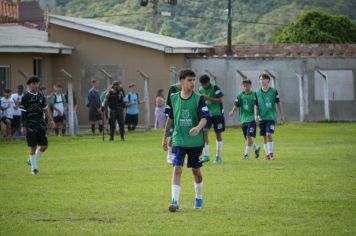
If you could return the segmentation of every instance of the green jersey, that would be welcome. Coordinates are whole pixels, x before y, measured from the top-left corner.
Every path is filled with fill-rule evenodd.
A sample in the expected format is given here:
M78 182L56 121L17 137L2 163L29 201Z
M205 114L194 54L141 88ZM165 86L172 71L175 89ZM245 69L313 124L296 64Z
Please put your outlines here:
M199 123L201 118L207 118L209 115L208 109L205 103L203 98L198 94L194 92L192 94L188 99L181 98L181 93L179 92L171 95L170 100L170 104L166 104L171 108L169 111L169 118L173 120L174 131L172 137L173 147L198 147L204 145L204 139L202 129L199 134L195 136L191 136L189 133L190 129L197 126Z
M239 108L239 112L240 118L241 123L246 123L255 121L254 120L254 107L256 103L256 93L252 91L249 93L241 92L241 93L237 95L235 102L235 106Z
M210 97L215 98L220 98L224 96L224 95L218 86L210 84L210 85L206 90L204 87L200 86L199 91L199 93L203 95L204 94ZM212 115L210 116L215 116L222 115L222 112L223 108L222 103L217 103L209 101L206 101L206 105L208 106L209 112Z
M277 119L277 115L275 105L280 102L278 93L276 89L270 87L268 91L264 92L261 88L256 91L256 101L257 99L256 105L258 106L259 116L260 120L275 120Z
M170 104L170 98L172 94L176 93L181 91L181 90L178 86L178 84L174 84L170 86L168 94L166 100L166 104L165 109L164 113L167 115L169 114L169 110L170 108L167 104Z

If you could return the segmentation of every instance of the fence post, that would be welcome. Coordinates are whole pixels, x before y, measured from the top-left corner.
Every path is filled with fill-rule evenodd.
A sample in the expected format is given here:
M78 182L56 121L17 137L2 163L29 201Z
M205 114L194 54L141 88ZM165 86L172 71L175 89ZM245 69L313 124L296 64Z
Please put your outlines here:
M299 102L300 118L300 122L303 122L304 120L304 97L303 88L304 80L303 76L299 74L295 71L296 76L298 77L299 87Z
M73 92L72 77L66 70L62 69L61 70L61 71L65 76L68 80L67 88L68 92L68 108L69 126L69 134L72 136L74 136L74 111L73 106L74 108L73 97Z
M176 66L172 65L171 67L170 65L170 78L171 82L170 80L171 85L172 85L176 83L177 83L177 77Z
M144 92L145 110L145 129L146 131L150 130L150 106L149 89L149 76L142 71L143 70L137 69L137 71L143 79L144 81Z
M327 75L322 72L321 71L317 69L316 71L321 75L324 80L323 86L324 92L324 111L325 119L328 121L330 121L330 116L329 103L328 90L329 92L328 83L328 79Z

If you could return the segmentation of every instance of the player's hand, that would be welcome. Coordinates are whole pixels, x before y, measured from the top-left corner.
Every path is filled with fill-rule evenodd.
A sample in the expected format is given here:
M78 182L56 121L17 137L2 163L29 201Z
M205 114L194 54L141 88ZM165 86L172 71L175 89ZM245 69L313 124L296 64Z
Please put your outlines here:
M285 118L283 117L285 116L281 117L281 123L284 124L285 122Z
M26 136L27 132L27 128L23 127L22 126L21 131L22 135L25 136Z
M208 100L209 97L205 94L200 95L202 96L204 100Z
M234 112L230 111L229 114L229 115L231 118L234 114Z
M102 112L106 111L105 110L105 107L101 107L100 110Z
M258 123L259 123L259 119L258 116L255 116L255 122Z
M166 138L164 138L162 142L162 147L164 151L167 151L168 149L168 143Z
M195 136L199 134L200 130L200 129L196 127L192 127L194 128L190 129L189 133L191 136Z
M54 121L52 119L50 122L51 128L55 128L55 126L56 126Z

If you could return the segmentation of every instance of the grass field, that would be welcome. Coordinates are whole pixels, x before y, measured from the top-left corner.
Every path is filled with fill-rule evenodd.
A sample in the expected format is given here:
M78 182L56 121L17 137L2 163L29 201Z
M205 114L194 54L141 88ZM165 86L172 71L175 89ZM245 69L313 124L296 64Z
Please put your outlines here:
M203 167L204 185L203 193L204 207L200 210L193 209L194 192L192 173L185 167L183 174L180 209L180 213L169 213L167 209L171 193L171 168L165 161L165 154L161 149L161 131L143 132L128 135L126 141L103 142L99 136L65 137L49 137L49 149L41 158L39 162L40 173L37 177L30 174L30 167L25 164L28 151L24 141L0 142L0 235L201 235L356 235L356 123L309 123L307 124L288 124L277 127L275 138L275 149L276 161L265 161L258 159L242 160L244 145L240 129L230 127L224 134L223 164L218 166L210 162ZM210 147L211 155L215 150L215 143ZM261 139L257 138L257 143L261 144Z

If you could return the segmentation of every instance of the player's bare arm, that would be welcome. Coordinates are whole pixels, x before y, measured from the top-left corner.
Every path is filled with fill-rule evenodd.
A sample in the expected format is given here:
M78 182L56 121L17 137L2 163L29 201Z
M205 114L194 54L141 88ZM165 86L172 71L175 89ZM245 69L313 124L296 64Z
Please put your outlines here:
M162 144L163 150L167 151L168 149L168 139L170 130L173 126L173 119L169 118L168 117L166 124L163 140L162 139Z
M207 122L207 119L206 118L202 118L197 126L192 128L189 132L189 133L191 136L195 136L198 135L201 129L204 128Z

